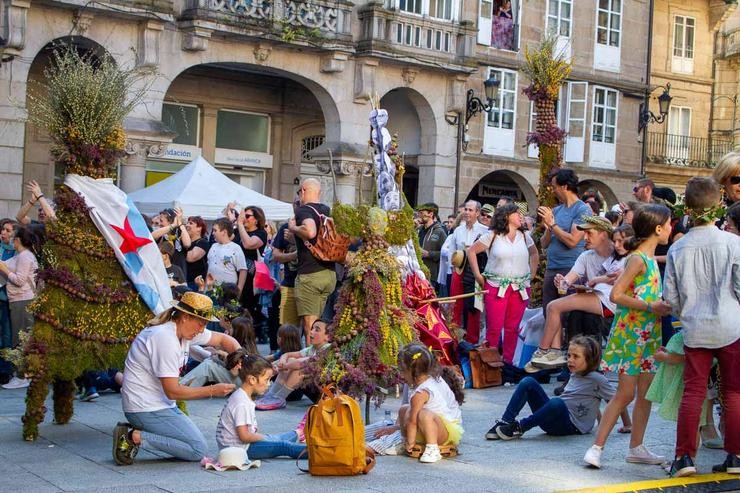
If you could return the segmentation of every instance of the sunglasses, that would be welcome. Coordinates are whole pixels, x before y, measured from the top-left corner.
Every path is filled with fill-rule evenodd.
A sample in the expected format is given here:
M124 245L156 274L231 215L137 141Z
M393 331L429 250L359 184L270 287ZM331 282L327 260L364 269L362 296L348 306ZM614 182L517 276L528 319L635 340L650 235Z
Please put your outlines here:
M251 218L255 216L252 214L244 214L245 219L246 218Z
M738 175L736 176L730 177L729 181L732 185L736 185L740 184L740 175Z
M492 215L488 214L481 214L482 217L491 218L492 218Z

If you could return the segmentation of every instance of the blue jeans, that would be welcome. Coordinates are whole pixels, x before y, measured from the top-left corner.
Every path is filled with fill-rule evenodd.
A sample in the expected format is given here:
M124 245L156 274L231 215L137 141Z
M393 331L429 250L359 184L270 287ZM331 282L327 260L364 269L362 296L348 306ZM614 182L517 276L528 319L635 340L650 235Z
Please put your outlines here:
M284 456L296 459L306 448L306 445L302 443L297 443L297 435L295 431L291 431L277 435L265 435L265 439L260 441L251 443L247 452L250 460L266 459Z
M514 421L525 404L529 404L533 414L519 421L523 433L538 426L548 434L560 436L580 434L579 430L571 423L567 407L564 401L557 397L549 398L539 383L533 377L525 377L518 385L508 404L502 420L510 423Z
M177 408L175 407L149 412L128 412L124 413L130 424L141 432L142 446L148 446L171 455L176 458L188 461L199 461L207 455L208 447L203 434L189 418Z

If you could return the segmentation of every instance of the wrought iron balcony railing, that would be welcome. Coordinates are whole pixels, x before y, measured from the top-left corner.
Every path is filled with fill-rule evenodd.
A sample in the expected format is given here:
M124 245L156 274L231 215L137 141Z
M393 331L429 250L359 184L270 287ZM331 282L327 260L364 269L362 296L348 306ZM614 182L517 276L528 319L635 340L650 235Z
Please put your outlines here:
M732 141L694 137L656 132L647 132L647 144L646 157L648 161L669 166L686 167L714 168L718 160L725 154L733 149Z

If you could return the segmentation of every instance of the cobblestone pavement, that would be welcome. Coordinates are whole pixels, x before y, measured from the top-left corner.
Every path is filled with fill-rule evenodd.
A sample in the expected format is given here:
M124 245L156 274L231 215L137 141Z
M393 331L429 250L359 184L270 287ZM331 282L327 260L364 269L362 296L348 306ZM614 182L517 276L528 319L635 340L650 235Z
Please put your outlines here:
M23 442L21 435L21 419L24 409L25 390L0 390L0 491L15 492L87 491L108 492L170 491L174 492L219 491L268 491L272 493L305 491L353 491L412 492L416 491L497 492L544 492L667 477L659 466L634 465L624 462L629 436L612 433L604 453L602 470L586 469L580 460L593 439L593 434L560 438L549 437L537 429L514 441L485 441L484 436L494 419L501 416L514 387L467 390L463 413L465 433L458 457L427 466L407 457L380 457L375 469L368 476L327 478L314 477L301 473L292 459L264 460L261 469L220 472L204 471L197 464L174 461L142 450L133 466L117 467L111 459L111 431L116 422L123 419L119 394L104 393L94 402L75 402L75 413L72 423L62 426L53 424L50 412L41 428L41 437L34 443ZM305 399L288 405L284 410L258 413L260 430L270 433L290 430L298 423L311 402ZM189 402L191 416L209 440L212 453L216 453L215 429L224 400L213 399ZM649 424L646 445L658 454L671 455L675 436L675 423L664 421L654 413ZM725 452L701 448L698 460L699 472L710 472L712 464L722 462ZM399 405L399 399L389 398L381 408L372 410L372 420L382 420L385 408L395 412ZM555 387L554 383L546 387L549 393Z

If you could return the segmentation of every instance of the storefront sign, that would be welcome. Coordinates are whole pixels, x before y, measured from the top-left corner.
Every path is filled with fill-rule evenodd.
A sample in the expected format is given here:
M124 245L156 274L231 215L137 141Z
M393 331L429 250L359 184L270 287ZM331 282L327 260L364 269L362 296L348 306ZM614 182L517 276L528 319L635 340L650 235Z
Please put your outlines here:
M216 148L215 153L215 164L249 167L256 168L272 168L273 164L273 156L269 154L256 152L242 151Z
M507 197L516 201L523 200L523 195L518 189L504 186L487 184L485 183L480 183L478 187L478 195L483 198L500 198Z
M185 161L190 162L201 155L201 149L198 147L179 144L169 144L163 158L167 160Z

